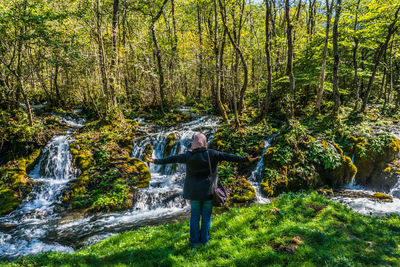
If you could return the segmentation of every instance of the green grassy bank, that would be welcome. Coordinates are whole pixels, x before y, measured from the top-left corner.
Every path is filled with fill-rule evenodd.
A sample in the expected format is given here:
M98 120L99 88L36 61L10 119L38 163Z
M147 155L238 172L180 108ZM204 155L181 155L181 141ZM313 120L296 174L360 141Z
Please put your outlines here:
M395 215L383 217L368 217L357 214L338 203L333 202L316 193L304 194L282 194L270 204L239 208L230 208L228 212L214 216L212 223L211 239L208 245L192 251L188 246L189 222L174 223L153 227L146 227L112 237L90 247L85 248L72 254L48 253L23 258L11 263L2 263L1 266L121 266L259 266L400 266L400 217Z

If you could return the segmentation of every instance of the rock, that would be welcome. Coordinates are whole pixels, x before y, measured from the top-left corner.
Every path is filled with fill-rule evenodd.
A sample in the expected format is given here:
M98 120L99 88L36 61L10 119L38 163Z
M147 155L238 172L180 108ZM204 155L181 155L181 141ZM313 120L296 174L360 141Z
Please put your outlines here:
M166 142L164 146L163 155L163 157L166 157L170 155L172 148L175 142L175 135L174 133L170 133L167 137Z
M356 191L343 190L339 190L334 192L335 196L340 196L354 198L368 198L375 201L384 202L393 202L393 201L392 197L386 194L378 192L371 195L367 193Z
M230 186L231 189L229 195L229 201L232 202L237 203L241 203L250 202L255 200L256 196L255 190L249 181L243 177L238 177Z
M334 194L332 188L319 188L317 191L318 193L323 195L326 196L332 196Z
M340 157L340 165L333 169L328 168L328 169L319 168L319 172L321 177L324 181L324 183L330 186L337 187L343 186L344 185L350 183L356 174L357 172L357 168L353 163L350 157L342 155Z
M34 184L33 180L28 177L28 172L34 168L38 161L41 151L39 148L32 153L26 157L20 158L14 161L9 162L0 169L0 215L6 214L12 211L19 206L21 202L31 191Z
M386 164L386 165L383 170L380 170L378 174L374 176L372 176L370 182L367 186L369 188L375 191L389 192L398 181L399 180L400 170L400 160L395 160L390 163Z
M148 158L152 158L153 150L153 146L150 144L146 144L143 155L143 161L147 163L149 163L147 159Z
M133 182L136 187L141 188L146 188L149 186L149 182L151 178L151 175L147 165L143 162L138 159L134 158L132 158L125 161L129 168L120 168L120 170L123 174L127 174L129 179Z
M21 198L18 195L14 190L7 188L5 188L0 190L0 215L3 215L8 213L12 211L18 207L21 202Z
M359 184L370 187L378 186L383 183L380 178L384 175L384 171L387 167L387 163L391 162L399 156L400 152L400 142L397 138L393 137L391 143L382 145L379 150L372 146L372 142L383 142L387 140L381 140L386 136L382 135L382 139L379 135L372 137L378 141L363 140L355 145L354 162L357 167L358 171L355 177L356 182Z
M377 193L374 194L370 197L376 199L382 202L393 202L393 200L391 196L386 194L377 192Z

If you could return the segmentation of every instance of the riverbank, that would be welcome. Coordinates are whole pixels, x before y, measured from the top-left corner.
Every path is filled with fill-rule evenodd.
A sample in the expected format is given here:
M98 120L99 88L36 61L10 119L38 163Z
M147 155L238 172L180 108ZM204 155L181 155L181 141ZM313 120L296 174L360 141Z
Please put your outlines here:
M152 227L146 227L114 236L94 245L70 254L48 253L21 258L11 263L2 262L0 266L106 266L114 265L155 266L240 266L249 265L260 266L268 264L272 266L288 265L293 266L301 265L314 266L400 266L400 217L394 215L382 217L363 216L314 192L313 193L283 194L268 205L255 205L250 207L232 208L226 213L214 216L212 223L211 240L209 244L194 251L188 246L189 230L188 221Z

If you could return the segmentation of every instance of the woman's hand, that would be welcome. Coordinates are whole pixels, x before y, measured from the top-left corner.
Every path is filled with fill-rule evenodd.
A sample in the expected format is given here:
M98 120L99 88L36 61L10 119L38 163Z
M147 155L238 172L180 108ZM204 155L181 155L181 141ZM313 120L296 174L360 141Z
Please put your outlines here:
M253 162L260 159L260 156L255 157L251 156L248 156L248 158L249 162Z
M152 163L154 163L154 160L156 159L147 157L145 158L147 162Z

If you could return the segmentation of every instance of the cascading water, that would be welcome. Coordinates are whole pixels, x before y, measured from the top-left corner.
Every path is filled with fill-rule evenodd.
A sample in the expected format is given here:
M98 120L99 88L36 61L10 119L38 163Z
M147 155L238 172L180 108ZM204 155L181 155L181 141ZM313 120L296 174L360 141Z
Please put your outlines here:
M264 196L263 195L260 189L261 188L260 183L260 181L262 177L262 173L264 165L263 156L261 156L261 158L258 162L255 169L254 170L251 174L248 180L250 181L252 185L256 192L257 203L263 204L267 204L270 203L270 200ZM270 147L271 143L275 136L272 136L272 137L266 140L264 140L264 149L262 155L264 155L265 151Z
M332 198L332 199L341 203L364 215L384 215L392 213L400 214L400 174L398 177L398 181L391 189L387 194L393 197L393 202L381 202L375 201L369 198L362 197L358 198L343 196L337 196ZM345 190L354 191L368 195L372 195L377 192L370 190L368 190L361 186L356 184L354 180L351 183L344 187ZM383 132L381 131L389 132L395 136L400 139L400 125L390 125L392 126L378 127L375 128L376 132ZM354 154L352 157L354 163Z
M0 259L13 258L23 255L36 253L49 250L67 252L73 249L56 243L47 243L49 231L56 227L58 218L55 211L56 205L60 203L59 198L63 190L68 182L76 177L76 171L72 165L72 157L69 151L69 144L72 140L71 136L69 133L53 137L43 150L38 163L29 175L37 184L26 200L14 211L0 219Z

